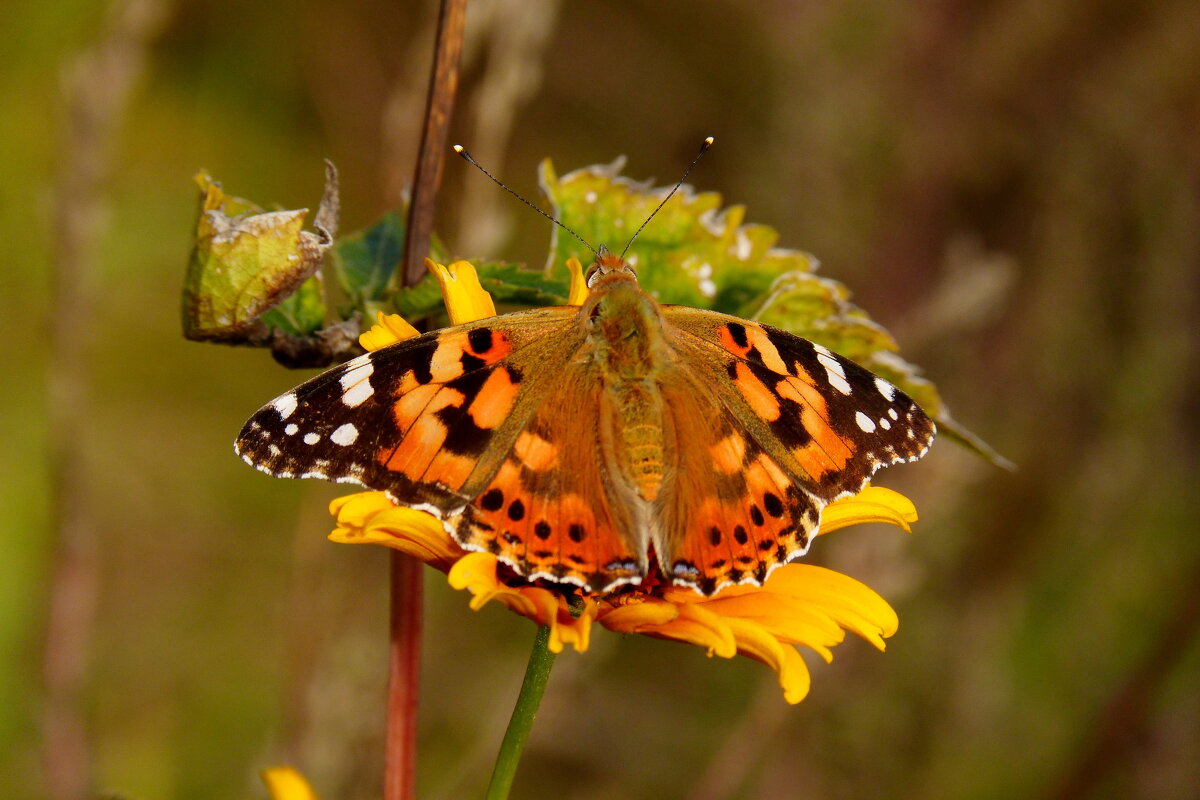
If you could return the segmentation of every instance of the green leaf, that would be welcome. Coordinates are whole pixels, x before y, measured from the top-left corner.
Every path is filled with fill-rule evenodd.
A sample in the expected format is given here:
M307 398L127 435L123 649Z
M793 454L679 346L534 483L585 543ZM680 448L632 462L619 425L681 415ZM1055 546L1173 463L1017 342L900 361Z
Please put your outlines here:
M760 298L779 275L789 270L810 271L815 261L804 252L774 248L779 234L767 225L742 224L746 208L739 205L721 209L721 196L713 192L696 193L686 184L669 200L636 238L626 258L637 270L642 287L665 302L742 314ZM647 183L638 183L619 175L624 159L618 159L611 164L588 167L557 177L548 159L541 166L540 182L558 218L595 247L603 243L618 252L666 196L670 187L655 189ZM560 267L573 255L586 265L593 258L587 249L572 237L556 228L548 268Z
M313 335L324 326L326 310L323 298L322 283L319 273L308 279L291 295L261 316L262 322L272 329L277 329L290 336L308 336Z
M339 239L332 248L332 263L342 289L355 307L365 307L367 303L382 301L388 283L402 256L404 243L404 228L403 211L398 209L388 213L372 226Z
M187 338L238 341L253 338L251 330L264 328L258 318L289 296L318 269L329 240L325 236L302 230L308 209L265 212L249 201L225 195L220 185L203 172L195 177L201 192L200 212L183 292L183 328Z
M556 278L545 272L530 270L519 264L483 261L474 263L482 285L492 296L497 305L506 304L521 307L563 305L567 300L569 281L565 267L559 267Z

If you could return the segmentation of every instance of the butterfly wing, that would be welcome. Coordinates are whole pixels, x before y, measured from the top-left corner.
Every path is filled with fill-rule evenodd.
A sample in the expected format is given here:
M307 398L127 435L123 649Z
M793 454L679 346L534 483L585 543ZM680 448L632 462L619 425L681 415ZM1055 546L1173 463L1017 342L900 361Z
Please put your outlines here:
M607 474L598 425L601 387L587 359L577 358L585 337L577 307L557 307L515 313L426 334L365 355L333 369L280 396L250 417L236 443L236 450L248 464L277 477L316 478L355 483L387 493L397 503L422 508L438 515L465 548L492 552L522 575L601 589L640 579L646 568L646 545L633 543L629 505L613 498L616 485Z
M660 504L655 543L662 567L676 582L690 585L707 594L728 583L761 582L773 568L803 555L819 525L821 509L830 501L860 491L878 468L923 456L934 436L934 425L914 402L885 380L814 343L780 330L726 315L684 307L663 306L664 321L680 362L663 380L664 400L679 442L677 463Z
M636 516L638 508L621 477L610 473L613 464L611 443L604 434L603 389L594 364L584 358L565 363L545 398L518 436L504 462L482 493L466 507L457 522L456 536L465 547L491 552L529 579L545 578L602 592L620 584L640 581L648 566L646 527Z
M248 464L277 477L317 478L357 484L385 492L397 503L425 508L445 517L479 494L499 468L534 409L545 382L572 355L582 337L575 308L558 307L515 313L428 333L367 354L332 369L273 400L249 418L234 447Z

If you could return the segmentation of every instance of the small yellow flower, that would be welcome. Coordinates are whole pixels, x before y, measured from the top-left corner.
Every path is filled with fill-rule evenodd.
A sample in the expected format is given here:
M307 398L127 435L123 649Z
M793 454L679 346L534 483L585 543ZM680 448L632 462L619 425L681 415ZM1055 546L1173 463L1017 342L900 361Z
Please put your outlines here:
M841 642L847 629L881 649L899 625L895 612L876 592L848 576L814 565L792 563L777 568L762 586L733 585L710 597L665 582L654 569L639 586L623 586L609 593L596 593L523 582L489 553L465 552L450 535L441 521L429 513L395 505L381 492L363 492L334 500L329 509L338 522L330 539L336 542L382 544L402 551L448 574L450 586L471 592L470 608L477 610L493 600L550 629L549 650L558 653L568 644L581 653L588 649L593 621L617 633L636 633L693 644L705 648L709 655L731 658L739 653L764 663L775 671L787 702L796 704L807 695L810 679L808 670L795 645L803 645L831 661L831 647ZM820 534L863 522L887 522L908 531L918 515L911 501L892 490L869 486L857 495L830 503L823 512ZM494 315L494 306L469 263L460 261L447 268L427 260L427 266L438 278L453 322L459 323ZM417 333L399 318L380 315L379 323L360 339L364 347L373 350ZM588 294L579 262L571 258L570 303L582 303Z
M274 767L262 771L260 775L272 800L318 800L317 795L305 778L296 770L291 767Z

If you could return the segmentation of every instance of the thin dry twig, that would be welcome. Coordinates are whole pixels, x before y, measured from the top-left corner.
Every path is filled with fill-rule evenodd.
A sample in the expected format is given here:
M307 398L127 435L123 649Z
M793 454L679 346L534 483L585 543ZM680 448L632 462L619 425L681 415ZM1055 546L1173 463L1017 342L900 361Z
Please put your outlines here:
M459 62L462 52L467 0L443 0L441 4L434 57L421 141L414 177L405 244L402 277L404 285L415 285L423 275L423 260L428 251L435 208L435 199L439 189L446 155L447 130L457 91Z
M422 604L422 565L410 557L394 551L391 556L391 631L387 739L385 761L384 800L409 800L415 796L415 769ZM432 230L436 199L445 158L447 130L456 95L465 24L466 0L442 0L423 131L414 177L403 258L394 274L406 285L414 285L420 280Z

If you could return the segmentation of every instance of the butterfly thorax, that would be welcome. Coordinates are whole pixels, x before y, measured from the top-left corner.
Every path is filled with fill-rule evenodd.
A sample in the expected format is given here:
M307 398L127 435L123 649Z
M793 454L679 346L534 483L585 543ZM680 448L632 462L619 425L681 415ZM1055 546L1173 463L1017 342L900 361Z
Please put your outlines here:
M582 311L588 327L588 354L599 377L601 418L599 428L602 449L611 469L624 480L624 484L647 503L656 499L663 480L668 433L664 424L666 416L659 384L660 373L674 356L665 336L660 308L653 298L641 290L631 271L620 261L622 268L603 271L593 283L592 291Z

